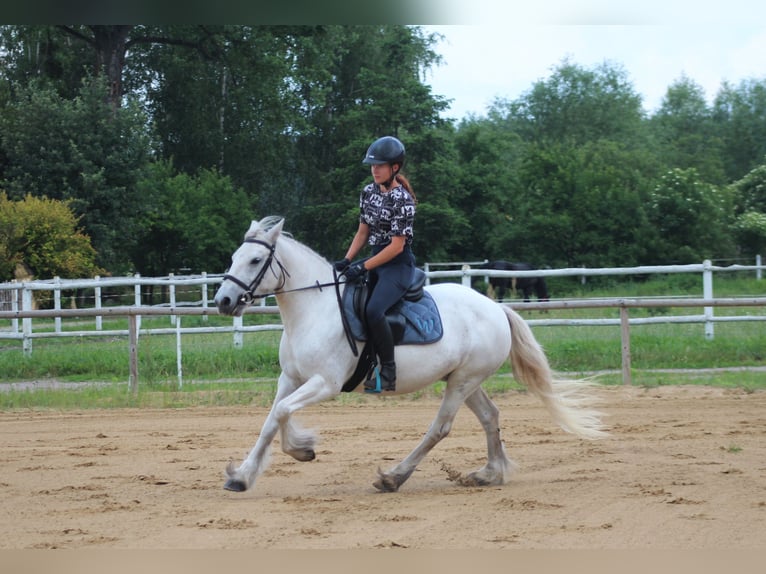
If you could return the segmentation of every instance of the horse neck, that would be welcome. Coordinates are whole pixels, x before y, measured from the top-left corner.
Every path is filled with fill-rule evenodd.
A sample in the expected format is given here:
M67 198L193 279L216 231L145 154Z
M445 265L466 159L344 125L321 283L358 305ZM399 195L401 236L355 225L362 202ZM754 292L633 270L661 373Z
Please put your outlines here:
M286 270L284 286L276 297L286 330L297 322L305 326L309 318L322 314L328 314L323 309L322 300L335 300L335 294L334 287L330 286L316 287L317 283L321 284L332 283L333 279L332 268L326 260L312 250L293 239L284 236L278 241L275 256L282 264Z

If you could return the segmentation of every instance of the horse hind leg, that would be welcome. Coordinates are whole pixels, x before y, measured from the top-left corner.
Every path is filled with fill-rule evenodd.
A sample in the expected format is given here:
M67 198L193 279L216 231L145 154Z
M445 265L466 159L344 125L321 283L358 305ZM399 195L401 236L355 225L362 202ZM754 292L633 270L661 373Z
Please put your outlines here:
M459 484L466 486L488 486L501 485L506 483L513 471L517 470L517 465L508 458L502 441L500 437L499 420L499 410L486 393L480 386L476 391L469 396L465 402L469 409L475 414L486 434L488 453L487 465L478 470L458 479Z

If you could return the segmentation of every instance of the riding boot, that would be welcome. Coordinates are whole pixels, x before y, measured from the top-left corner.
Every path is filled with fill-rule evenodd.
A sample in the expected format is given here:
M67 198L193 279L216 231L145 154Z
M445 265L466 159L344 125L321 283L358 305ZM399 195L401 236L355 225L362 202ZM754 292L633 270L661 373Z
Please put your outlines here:
M380 367L378 375L380 379L380 386L377 385L377 380L373 378L365 382L365 389L372 392L389 391L394 391L396 382L396 366L394 356L394 346L393 337L390 326L385 317L375 324L369 326L370 335L374 348L379 360Z

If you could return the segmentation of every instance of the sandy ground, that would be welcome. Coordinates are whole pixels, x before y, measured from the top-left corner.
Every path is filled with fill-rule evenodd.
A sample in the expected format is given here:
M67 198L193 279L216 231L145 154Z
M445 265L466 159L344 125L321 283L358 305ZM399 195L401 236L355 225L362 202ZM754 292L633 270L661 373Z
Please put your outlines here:
M417 444L436 412L437 399L367 397L360 403L330 402L304 410L297 419L321 434L316 461L299 463L283 453L276 442L271 465L252 490L240 495L223 490L223 470L228 460L240 461L253 443L268 410L256 406L170 410L29 411L0 413L0 549L365 549L388 548L435 549L757 549L766 548L766 393L708 388L599 388L612 437L596 442L583 441L558 429L535 397L513 392L497 398L506 449L521 468L504 487L461 487L454 478L484 465L485 437L470 411L461 409L451 435L438 445L397 493L379 493L372 485L377 467L392 467Z

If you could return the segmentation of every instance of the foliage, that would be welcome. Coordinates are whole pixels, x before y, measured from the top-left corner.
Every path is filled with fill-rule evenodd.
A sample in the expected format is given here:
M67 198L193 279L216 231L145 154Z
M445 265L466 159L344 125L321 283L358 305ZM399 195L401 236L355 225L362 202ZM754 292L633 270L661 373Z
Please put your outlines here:
M543 147L530 147L520 173L527 192L516 212L526 220L527 240L534 240L538 248L537 258L550 266L627 266L647 263L650 258L645 240L650 233L644 202L646 182L643 177L636 156L619 143L603 140L579 146L563 145L550 145Z
M524 140L538 144L567 142L573 145L605 138L621 141L634 140L642 118L641 99L629 81L625 70L616 64L604 63L590 70L564 59L552 72L547 79L535 81L531 89L515 102L499 100L495 103L496 113L507 112L507 116Z
M48 279L58 276L64 278L92 277L103 272L95 264L96 253L91 245L89 237L79 229L77 219L69 207L70 203L27 195L22 201L11 201L4 192L0 192L0 281L12 280L17 265L23 265L30 270L35 278Z
M438 38L415 26L373 25L3 25L0 32L0 184L14 200L30 195L68 201L97 250L97 263L115 274L135 270L154 275L206 266L214 272L250 220L273 214L287 218L287 230L328 258L339 257L356 229L359 190L371 177L360 161L369 142L386 133L400 137L408 148L405 169L419 200L415 237L417 261L502 259L526 260L541 266L653 264L702 258L734 258L763 248L759 215L766 212L758 169L766 169L766 80L749 80L736 86L725 84L709 106L699 85L685 75L672 83L654 115L644 113L641 98L621 65L608 61L586 68L566 58L515 100L497 98L484 115L454 121L441 118L449 103L426 83L428 70L442 62L433 48Z
M746 253L752 255L763 254L766 250L766 213L751 211L747 211L737 218L735 227L740 244Z
M234 188L230 178L210 169L202 169L193 175L175 172L172 162L158 162L149 166L146 175L137 185L144 204L141 217L137 222L138 233L132 258L137 270L143 275L156 276L172 272L221 272L228 267L230 255L239 243L250 222L250 201L242 191Z
M669 87L658 111L650 120L649 127L658 149L658 157L669 169L695 169L703 181L719 185L725 182L721 139L716 133L716 128L712 119L712 112L707 105L703 89L689 78L683 76Z
M713 258L730 241L729 232L729 215L731 211L731 201L726 189L721 189L702 181L694 168L684 170L675 169L665 174L652 192L650 200L650 218L656 230L655 256L658 264L689 263ZM732 252L731 246L727 251Z
M103 82L96 80L83 83L77 97L70 100L64 99L51 89L35 82L19 89L17 97L0 113L0 183L12 199L20 199L28 195L68 201L71 208L79 217L84 230L91 238L98 255L97 264L113 271L124 270L128 264L126 251L135 235L135 218L142 208L136 182L149 157L150 151L145 119L133 106L114 111L103 99Z
M739 179L763 163L766 156L766 79L749 79L743 81L736 87L725 82L715 98L713 105L712 117L722 144L721 161L724 165L727 181L731 182Z

